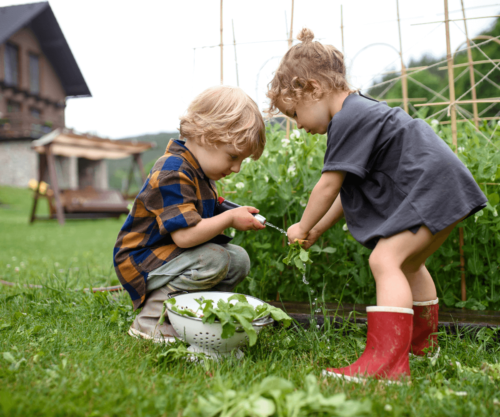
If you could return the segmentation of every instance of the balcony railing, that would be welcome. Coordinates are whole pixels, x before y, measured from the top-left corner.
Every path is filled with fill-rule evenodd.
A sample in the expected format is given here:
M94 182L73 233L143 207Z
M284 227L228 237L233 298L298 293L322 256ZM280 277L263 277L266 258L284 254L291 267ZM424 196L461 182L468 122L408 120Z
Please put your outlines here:
M0 138L6 139L15 138L31 138L36 139L57 128L63 128L64 126L59 124L47 122L42 119L21 113L7 113L0 118Z

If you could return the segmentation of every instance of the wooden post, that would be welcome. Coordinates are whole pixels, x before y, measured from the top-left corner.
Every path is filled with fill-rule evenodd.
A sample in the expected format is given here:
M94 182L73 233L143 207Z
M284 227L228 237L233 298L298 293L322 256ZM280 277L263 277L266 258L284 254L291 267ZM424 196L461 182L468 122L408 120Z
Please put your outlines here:
M34 196L32 210L30 218L30 223L34 222L36 218L36 211L38 200L40 195L40 191L39 193L41 183L44 179L44 177L47 165L46 160L46 155L38 154L39 163L38 172L38 184Z
M220 3L220 62L221 82L221 86L223 83L223 0L221 0Z
M399 36L400 52L399 51L401 63L401 81L402 85L403 105L404 109L408 114L408 93L407 74L403 59L401 30L400 25L399 6L399 2L400 1L396 0L397 8L397 16Z
M125 196L129 196L128 195L132 181L134 176L134 173L135 157L132 161L129 171L129 174L127 180L127 184L124 193Z
M56 213L58 221L60 225L64 225L65 221L64 217L64 213L60 196L60 192L58 186L55 164L54 154L52 153L51 144L47 144L49 145L45 145L45 151L50 182L51 187L53 191L56 204Z
M237 53L236 44L234 26L234 20L232 20L233 39L234 49L235 60L236 72L237 85L239 88L239 77L238 70Z
M294 0L292 0L291 18L291 22L289 34L288 43L288 48L290 49L293 43L293 27L294 7ZM289 118L287 118L286 125L286 138L289 139L290 137L290 122Z
M467 24L465 12L464 4L463 0L461 0L462 11L463 15L465 32L467 45L467 52L469 68L469 72L472 91L472 97L473 101L477 100L477 97L475 85L475 77L474 72L472 55L470 41L468 34ZM474 123L476 128L479 129L479 120L477 102L472 102L473 109Z
M341 30L342 48L342 54L345 55L344 44L344 40L343 23L343 7L341 4Z
M447 61L450 97L450 109L451 123L452 139L456 154L458 153L457 134L457 126L455 104L454 76L453 63L453 57L451 51L450 41L449 24L448 0L444 0L445 14L446 39L447 51ZM465 262L463 248L464 235L463 228L459 227L459 245L460 259L461 281L461 291L462 301L466 301L466 291L465 268Z
M141 178L144 184L146 182L147 176L144 170L144 167L142 161L141 154L134 154L133 157L136 164L140 173Z

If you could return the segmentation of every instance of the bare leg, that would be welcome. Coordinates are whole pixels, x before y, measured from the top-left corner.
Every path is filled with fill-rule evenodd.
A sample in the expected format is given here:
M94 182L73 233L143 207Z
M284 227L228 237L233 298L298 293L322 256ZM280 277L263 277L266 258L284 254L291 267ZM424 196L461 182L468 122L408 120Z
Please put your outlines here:
M433 280L425 265L426 260L444 243L454 228L462 219L434 235L431 244L419 254L409 259L402 265L402 269L406 276L410 285L413 297L413 301L429 301L437 298L436 288Z
M377 291L377 305L411 308L413 301L436 299L436 290L431 276L425 267L425 260L441 246L458 222L433 235L426 226L422 226L416 234L409 231L404 231L393 236L381 239L370 256L369 263L375 278Z

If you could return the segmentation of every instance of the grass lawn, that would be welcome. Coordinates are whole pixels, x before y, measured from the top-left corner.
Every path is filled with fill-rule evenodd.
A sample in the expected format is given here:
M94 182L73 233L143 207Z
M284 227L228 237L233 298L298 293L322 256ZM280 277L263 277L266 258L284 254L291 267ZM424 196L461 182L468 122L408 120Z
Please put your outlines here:
M0 416L198 416L336 415L425 416L491 416L500 414L500 350L495 331L483 328L478 334L464 332L459 336L440 335L441 355L435 359L411 360L412 385L387 385L370 380L364 386L322 379L321 372L326 366L343 366L355 360L364 348L366 328L352 325L347 329L318 329L313 325L310 330L269 328L262 332L256 345L245 349L245 356L241 361L231 358L220 362L192 363L185 360L184 347L180 342L170 349L127 336L126 331L134 316L128 295L95 294L72 290L92 286L114 285L118 283L111 265L112 246L122 222L117 220L70 221L62 228L55 222L39 222L29 226L30 192L0 186L0 279L13 282L43 284L45 289L0 286Z

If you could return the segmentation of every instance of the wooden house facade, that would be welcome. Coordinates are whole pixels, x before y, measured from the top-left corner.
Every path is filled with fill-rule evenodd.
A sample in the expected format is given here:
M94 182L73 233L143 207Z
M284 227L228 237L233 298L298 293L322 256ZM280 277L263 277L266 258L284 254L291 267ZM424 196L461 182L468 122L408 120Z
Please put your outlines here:
M22 187L26 187L30 179L37 177L38 167L38 158L31 146L32 141L56 129L63 129L65 125L65 115L66 99L73 97L90 97L91 93L88 87L48 2L41 2L0 8L0 184ZM77 172L84 169L85 165L92 166L95 171L98 188L106 188L105 161L95 162L73 160L62 157L56 161L61 172L69 172L63 177L68 179L68 188L75 188L79 186Z

